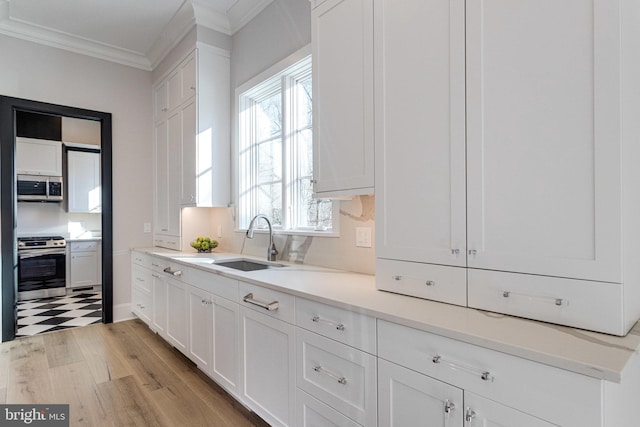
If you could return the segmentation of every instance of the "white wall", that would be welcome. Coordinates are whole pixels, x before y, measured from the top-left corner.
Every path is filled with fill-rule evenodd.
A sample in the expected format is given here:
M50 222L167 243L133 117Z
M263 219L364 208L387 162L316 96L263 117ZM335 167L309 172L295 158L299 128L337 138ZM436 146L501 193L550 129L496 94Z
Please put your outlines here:
M143 222L152 222L152 148L151 73L125 66L5 36L0 34L0 52L3 64L0 68L0 93L4 95L112 113L113 171L114 279L114 318L118 316L118 305L130 303L130 261L129 248L152 246L151 234L143 234Z

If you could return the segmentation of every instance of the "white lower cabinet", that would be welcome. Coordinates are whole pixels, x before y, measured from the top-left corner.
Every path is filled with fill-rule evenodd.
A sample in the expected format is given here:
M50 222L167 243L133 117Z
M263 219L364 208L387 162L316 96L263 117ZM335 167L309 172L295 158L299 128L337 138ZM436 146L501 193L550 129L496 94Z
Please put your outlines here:
M152 294L152 320L151 329L153 330L166 340L167 338L167 293L168 287L166 279L163 279L158 273L154 272L151 275L153 279Z
M188 316L189 302L188 298L187 285L175 279L166 279L167 287L167 339L173 346L184 354L189 356L189 349L188 345L189 339L189 333Z
M297 388L296 397L296 426L301 427L360 427L357 423L301 390Z
M557 425L543 420L508 407L470 392L465 392L465 418L467 427L497 427L501 426L528 427L552 427Z
M463 393L461 389L379 358L378 365L378 400L379 422L380 426L406 427L415 426L445 427L462 425L464 408Z
M244 403L272 426L295 426L295 327L281 320L246 307L240 307L242 360L241 375L242 380L241 399ZM258 294L253 297L259 299Z
M192 286L187 286L188 295L189 341L189 358L196 363L199 368L206 373L210 375L213 350L213 296L208 292Z
M239 304L214 295L212 306L213 310L213 358L211 366L210 376L219 384L232 394L237 395L239 390L239 362L240 358L239 347Z

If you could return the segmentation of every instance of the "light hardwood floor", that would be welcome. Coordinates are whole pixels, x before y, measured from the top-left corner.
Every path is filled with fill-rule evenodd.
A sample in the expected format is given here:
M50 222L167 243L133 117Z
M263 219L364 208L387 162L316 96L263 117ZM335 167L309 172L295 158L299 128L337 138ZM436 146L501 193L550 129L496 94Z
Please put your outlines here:
M70 405L70 426L220 426L224 427L267 426L265 422L243 407L200 371L195 365L157 336L137 319L108 325L96 325L21 338L0 345L0 403L35 404L66 403Z

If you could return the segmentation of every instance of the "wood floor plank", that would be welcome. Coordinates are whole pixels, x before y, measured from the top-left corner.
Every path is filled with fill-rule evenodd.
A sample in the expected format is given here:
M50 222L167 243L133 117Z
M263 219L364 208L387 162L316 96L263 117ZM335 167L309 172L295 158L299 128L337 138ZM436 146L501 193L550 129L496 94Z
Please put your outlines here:
M69 405L69 416L70 426L81 426L112 427L114 424L108 415L108 411L103 406L103 401L98 397L98 393L93 376L86 362L82 361L63 365L48 369L51 383L55 385L55 389L56 399Z
M67 329L54 332L55 333L46 333L42 335L49 367L53 368L55 367L73 363L83 361L84 357L77 343L72 331Z
M72 330L80 349L96 383L104 382L132 375L133 371L125 359L124 355L106 341L101 331L103 328L102 324L78 328Z
M109 417L115 426L171 426L159 416L154 405L149 399L148 394L139 385L133 375L96 385L98 391L98 395Z
M10 362L9 375L7 387L7 403L24 404L66 403L55 399L53 394L48 372L49 369L46 355L42 353L37 353L30 357L22 357Z

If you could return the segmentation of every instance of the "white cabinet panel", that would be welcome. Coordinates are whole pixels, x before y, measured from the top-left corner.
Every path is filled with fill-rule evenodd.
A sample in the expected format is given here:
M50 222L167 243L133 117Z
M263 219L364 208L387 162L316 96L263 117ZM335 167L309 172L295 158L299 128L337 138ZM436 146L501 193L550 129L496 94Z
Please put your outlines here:
M323 403L306 393L298 389L296 395L296 425L300 427L360 427L360 425Z
M418 427L422 426L437 427L462 426L464 407L463 393L461 389L381 359L378 362L378 377L379 427Z
M376 164L376 253L379 258L424 262L445 265L466 266L465 115L464 0L375 0L376 103L375 116Z
M373 108L373 0L327 0L312 10L313 87L314 157L314 192L321 196L334 194L339 195L372 194L374 185Z
M153 307L151 328L156 331L159 335L165 339L167 339L167 303L168 305L167 296L168 286L166 280L153 271L151 274L153 280L152 301Z
M187 289L187 285L172 279L165 279L167 284L167 337L169 342L177 349L187 356L189 355L189 325L188 321L189 307L189 302Z
M253 410L270 424L274 426L295 426L295 327L280 320L241 306L240 311L241 316L242 380L241 399Z
M465 392L465 417L468 427L502 427L506 426L529 427L552 427L556 425L506 406L472 393Z
M100 152L88 152L69 150L67 152L67 190L68 212L79 213L101 213L101 187L100 156Z
M87 286L94 286L101 283L99 272L99 265L101 261L98 256L97 248L99 242L93 241L87 242L72 242L69 246L69 252L70 260L69 265L70 269L67 287L71 288Z
M205 373L210 374L213 351L213 295L192 286L187 286L189 303L188 312L189 323L188 327L189 331L189 356L198 366Z
M469 267L621 283L620 115L620 40L610 36L619 31L619 2L604 0L573 0L560 3L550 0L472 2L467 2L467 35L468 175L468 227Z
M21 137L16 137L16 174L20 174L54 176L62 176L62 145L61 141L55 141Z
M213 379L223 386L226 390L235 395L239 394L239 375L240 359L241 355L239 347L239 304L214 295L213 302L213 357L212 368L210 373Z

